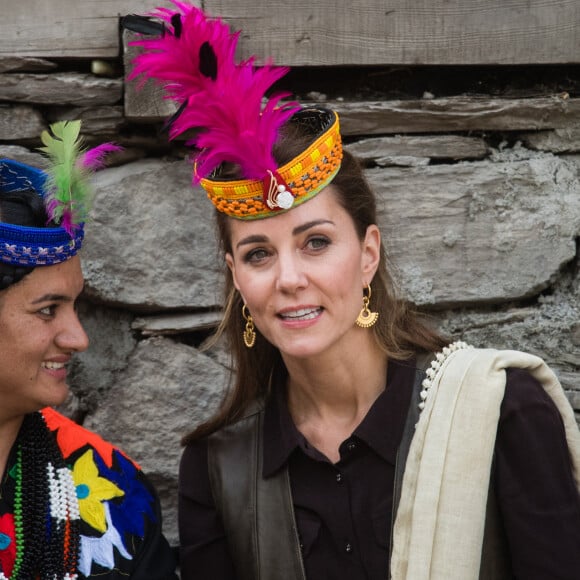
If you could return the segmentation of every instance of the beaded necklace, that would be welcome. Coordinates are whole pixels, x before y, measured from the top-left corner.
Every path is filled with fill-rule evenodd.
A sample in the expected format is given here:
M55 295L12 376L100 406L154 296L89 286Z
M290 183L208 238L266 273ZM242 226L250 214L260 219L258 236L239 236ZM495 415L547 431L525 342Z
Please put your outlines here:
M25 417L17 442L15 466L13 472L15 481L14 502L14 519L16 550L14 565L10 577L0 570L0 580L29 580L34 577L43 580L76 580L80 541L80 525L78 501L73 480L54 438L47 426L41 413L33 413Z

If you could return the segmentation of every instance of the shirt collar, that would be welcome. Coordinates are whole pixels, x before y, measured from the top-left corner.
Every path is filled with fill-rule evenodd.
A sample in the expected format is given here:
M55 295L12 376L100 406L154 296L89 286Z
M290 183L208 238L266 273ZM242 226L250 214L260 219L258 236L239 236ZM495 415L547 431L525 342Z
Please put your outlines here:
M415 359L405 361L389 360L386 388L379 396L353 435L362 440L383 459L394 465L397 451L403 432L415 374ZM287 405L284 381L279 378L274 380L271 393L265 409L263 433L264 437L263 450L263 477L270 476L285 464L294 450L299 447L303 437L294 424Z

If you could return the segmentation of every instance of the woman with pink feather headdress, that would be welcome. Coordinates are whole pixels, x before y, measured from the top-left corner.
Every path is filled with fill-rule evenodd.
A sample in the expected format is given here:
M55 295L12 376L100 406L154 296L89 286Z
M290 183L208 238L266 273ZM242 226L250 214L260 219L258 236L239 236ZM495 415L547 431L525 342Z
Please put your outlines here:
M175 558L161 531L161 516L157 494L138 465L116 447L54 410L68 397L67 368L76 354L88 348L88 338L78 318L75 306L84 284L79 255L92 196L91 173L103 165L104 156L120 148L109 143L85 151L80 138L81 121L57 122L41 135L50 166L45 171L8 159L0 159L0 475L0 580L75 580L92 579L175 580Z
M134 42L142 48L131 76L156 79L179 108L169 124L172 138L195 128L193 179L203 187L214 206L225 263L225 307L218 335L228 339L233 361L232 385L216 415L187 436L180 469L179 516L182 579L227 580L384 580L575 579L580 573L580 436L572 410L555 376L541 359L525 353L473 348L462 342L450 343L427 325L396 292L377 222L375 198L358 164L342 146L337 112L315 107L302 108L279 94L266 99L266 94L287 70L269 62L258 68L253 58L235 63L238 34L231 34L225 23L184 2L174 1L174 8L159 8L147 17L126 17L125 27L149 36Z

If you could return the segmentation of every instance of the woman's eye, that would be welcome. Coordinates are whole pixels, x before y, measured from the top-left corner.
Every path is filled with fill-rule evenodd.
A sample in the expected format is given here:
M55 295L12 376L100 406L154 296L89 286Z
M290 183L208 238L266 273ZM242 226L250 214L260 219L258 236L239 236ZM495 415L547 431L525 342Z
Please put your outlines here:
M37 311L40 314L47 317L51 317L54 316L56 307L55 305L51 305L43 308Z
M308 240L307 245L310 249L314 250L318 250L323 249L330 244L330 240L325 237L317 236L319 237L313 237Z
M268 257L268 252L264 249L258 248L248 252L244 257L244 261L249 263L256 262L260 262Z

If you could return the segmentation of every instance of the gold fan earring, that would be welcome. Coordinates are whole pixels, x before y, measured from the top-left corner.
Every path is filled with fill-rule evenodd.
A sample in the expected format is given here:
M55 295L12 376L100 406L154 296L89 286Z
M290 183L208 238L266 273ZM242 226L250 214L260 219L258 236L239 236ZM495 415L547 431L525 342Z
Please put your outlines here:
M247 348L251 348L254 346L256 338L256 333L254 329L254 325L252 317L247 308L245 303L242 308L242 315L246 322L245 329L243 335L243 339L245 344Z
M369 305L371 296L371 288L369 283L363 291L363 306L355 322L357 326L364 328L369 328L373 326L376 322L378 320L379 314L378 312L373 312L369 309Z

